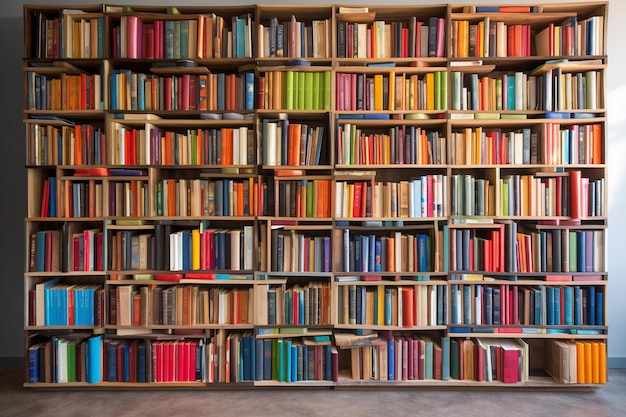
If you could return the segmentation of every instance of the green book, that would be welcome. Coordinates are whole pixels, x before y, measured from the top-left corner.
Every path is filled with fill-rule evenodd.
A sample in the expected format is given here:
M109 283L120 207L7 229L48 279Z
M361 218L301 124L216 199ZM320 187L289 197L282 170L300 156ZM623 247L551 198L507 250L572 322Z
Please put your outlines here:
M278 331L279 334L306 334L308 330L306 327L289 327L287 328L279 328Z
M278 339L277 344L277 352L278 356L277 361L277 379L280 383L285 381L285 352L284 348L285 342L283 339Z
M488 112L481 112L473 114L475 119L484 120L489 120L500 119L500 113Z
M314 190L313 184L314 186L313 181L306 181L305 179L306 183L306 190L307 194L306 199L306 217L315 217L314 206L315 208L315 197L313 194L313 188Z
M270 379L278 381L279 379L279 341L282 349L282 340L276 339L272 339L272 348L271 352L272 364L272 375Z
M527 115L525 114L501 114L500 118L503 119L511 119L518 120L527 119Z
M286 79L285 84L285 109L290 110L294 110L294 71L287 71L285 79Z
M503 216L507 216L509 215L508 211L509 213L508 206L509 208L508 196L509 192L508 191L508 184L504 182L503 181L501 189L502 195L502 204L501 215Z
M180 54L181 46L181 21L177 20L175 22L174 20L173 42L173 58L175 59L179 59L181 58Z
M577 271L577 251L578 247L577 242L577 232L570 231L569 234L569 272L573 272Z
M188 55L189 41L189 20L180 20L180 50L179 54L181 59L185 59L189 57Z
M442 365L441 363L442 371L442 380L447 382L450 378L451 371L450 362L450 337L441 337L442 361Z
M297 73L298 79L298 92L297 96L298 100L297 102L296 109L301 110L305 109L305 87L306 83L305 78L305 72L299 72Z
M440 110L447 110L448 108L448 80L447 71L442 71L441 74L441 87Z
M312 109L317 110L321 109L320 90L320 81L321 73L319 72L314 72L313 75L312 99Z
M331 71L324 71L323 92L323 105L322 110L331 110ZM319 89L322 90L322 88Z
M459 379L459 355L463 353L459 353L459 343L457 339L452 339L450 343L451 347L451 351L449 357L450 357L449 372L451 378L455 379ZM444 354L445 356L445 351Z
M442 71L438 71L434 73L434 92L435 90L434 99L434 109L436 110L440 110L441 108L441 97L442 93L441 82L441 77Z
M310 110L314 109L313 104L313 72L305 72L304 75L305 79L304 88L304 110Z
M76 382L76 345L77 341L74 340L67 343L67 382Z
M429 338L425 337L425 371L424 375L425 379L434 379L433 370L433 341Z

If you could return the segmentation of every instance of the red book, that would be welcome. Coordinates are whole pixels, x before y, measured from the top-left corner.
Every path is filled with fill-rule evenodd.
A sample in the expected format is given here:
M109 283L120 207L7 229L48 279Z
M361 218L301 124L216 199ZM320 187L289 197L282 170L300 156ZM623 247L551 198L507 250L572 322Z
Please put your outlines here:
M570 217L575 218L580 218L582 214L582 182L581 171L570 171L570 197L571 195L570 204Z
M129 370L130 368L129 377L129 382L137 382L137 365L136 361L138 340L132 340L129 345Z
M188 373L188 381L195 381L196 379L195 367L196 361L196 353L197 343L198 342L194 341L187 342L188 348L188 361L187 365Z
M176 374L175 380L180 382L187 381L187 369L186 365L187 359L187 347L185 341L180 341L175 344L177 364L176 369Z
M71 287L66 289L67 293L67 318L68 316L67 325L72 327L75 323L75 292L74 288Z
M502 361L501 360L502 373L502 382L507 383L518 383L518 358L520 353L518 349L511 346L505 345L501 347L501 355Z
M178 282L183 278L183 274L181 273L159 273L154 276L155 280L162 281L171 281Z
M47 217L49 216L50 184L50 178L49 178L44 181L44 186L42 195L41 206L40 217Z
M156 348L156 355L152 356L156 359L155 362L154 367L156 371L156 382L166 382L166 371L165 348L165 342L155 342Z
M154 59L163 59L164 53L163 44L163 40L164 32L163 34L164 26L164 21L154 21L154 37L155 41L154 48Z
M143 53L144 51L144 57L148 59L155 59L155 29L154 24L146 24L144 27L144 43L145 47Z
M115 352L116 356L117 365L116 370L117 370L116 381L118 382L122 382L124 381L123 376L123 361L123 357L124 343L120 343L117 347Z
M181 105L179 106L179 110L190 110L190 78L191 78L190 74L182 74L182 89L180 86L181 96Z
M402 311L403 327L412 327L415 325L414 322L415 309L414 308L414 287L402 287ZM388 240L393 240L392 238Z
M475 369L477 370L476 375L476 379L479 383L485 381L485 351L484 347L477 343L474 345L475 351L474 355L475 359Z
M359 181L354 183L353 209L352 217L360 217L361 215L362 196L363 188L363 183Z
M132 314L133 322L133 326L140 326L141 324L141 297L139 293L137 293L133 295L132 303L133 301L133 316Z

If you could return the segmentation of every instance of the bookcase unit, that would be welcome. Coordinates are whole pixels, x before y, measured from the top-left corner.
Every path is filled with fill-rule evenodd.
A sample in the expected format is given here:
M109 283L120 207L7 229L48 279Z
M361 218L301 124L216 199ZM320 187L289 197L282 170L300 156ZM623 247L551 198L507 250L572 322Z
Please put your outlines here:
M27 387L365 387L516 388L595 389L606 383L608 279L605 246L608 225L606 187L606 1L564 4L479 6L444 4L406 6L278 5L191 7L89 5L76 7L24 5L24 114L28 184L24 286Z

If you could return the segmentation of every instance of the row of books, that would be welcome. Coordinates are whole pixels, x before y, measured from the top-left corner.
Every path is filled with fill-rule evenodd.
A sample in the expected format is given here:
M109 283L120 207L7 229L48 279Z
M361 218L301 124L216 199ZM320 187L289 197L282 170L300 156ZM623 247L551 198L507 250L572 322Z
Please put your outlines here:
M155 193L156 215L173 216L250 216L255 214L257 189L254 178L240 180L232 179L217 179L213 180L197 179L165 179L157 183Z
M28 150L27 164L35 166L58 165L106 165L107 144L104 130L89 124L79 124L59 126L41 123L27 123Z
M572 171L564 173L552 173L545 175L508 175L499 180L501 200L501 216L569 216L573 218L584 218L604 215L605 211L604 203L605 191L604 179L597 179L582 177L581 171Z
M148 182L144 180L136 180L132 181L117 181L108 183L108 203L107 212L109 216L113 216L146 217L150 215L149 192ZM96 199L95 206L89 205L88 208L93 210L96 216L102 211L97 197ZM99 183L96 183L96 196L98 196Z
M104 294L101 286L97 285L82 284L78 285L61 283L58 277L37 284L29 291L28 322L30 326L102 326L104 313L103 307L104 303Z
M390 128L387 132L382 132L378 129L361 128L355 123L344 123L337 126L337 165L369 165L412 164L422 165L433 164L443 164L446 160L446 138L438 131L427 130L416 126L398 126Z
M111 269L116 271L153 269L174 271L189 270L248 270L253 268L253 226L245 226L241 229L216 229L200 228L177 230L172 230L170 225L156 224L154 233L141 233L130 230L118 231L112 234L109 249Z
M59 195L58 194L59 202L58 209L59 213L65 213L64 217L98 217L102 215L103 209L103 188L102 184L94 180L82 181L75 181L61 180L58 187ZM110 183L109 191L114 183ZM50 198L55 198L51 193ZM108 198L111 199L110 193Z
M335 217L348 218L355 218L359 217L376 218L382 217L415 218L439 217L447 215L448 209L445 197L448 187L447 176L439 174L425 175L413 180L396 182L368 181L335 181Z
M75 75L63 73L59 76L40 74L30 70L27 74L27 110L102 110L104 97L102 90L101 74L91 74L83 73Z
M119 23L112 28L112 57L117 58L142 59L187 59L236 58L249 58L253 57L252 44L252 18L250 14L239 16L233 16L230 23L221 16L210 15L201 15L196 19L166 20L153 20L144 22L138 15L122 15Z
M407 21L389 22L382 20L377 20L370 23L360 23L343 20L340 13L337 25L337 57L342 58L401 58L424 57L445 57L445 19L440 17L430 17L426 22L418 21L416 16L410 16Z
M466 128L462 131L452 132L449 151L449 163L460 165L528 164L537 164L555 153L542 153L539 145L541 137L539 133L527 128L511 131L504 131L500 129L479 128Z
M292 231L284 230L280 227L274 227L271 231L271 271L284 272L331 272L330 262L331 254L331 240L329 236L310 236Z
M42 12L33 12L35 34L32 53L34 58L104 58L105 22L102 15L79 13L71 9L66 9L57 16L48 16Z
M546 340L546 371L555 378L558 382L567 384L600 383L607 383L606 365L607 357L606 346L606 342L599 340L579 340L575 341L567 340L554 340Z
M530 24L507 24L503 21L494 21L488 16L476 23L472 23L468 20L453 20L452 25L451 49L453 57L512 57L531 56L534 51L532 40L533 31Z
M546 133L544 142L543 161L550 164L601 164L604 162L602 157L603 151L603 129L602 124L597 123L593 124L579 125L578 124L563 126L558 123L546 123Z
M446 71L438 71L427 73L422 76L415 74L410 75L403 73L399 75L392 71L387 74L375 74L349 73L337 72L336 77L336 85L337 91L335 100L335 109L339 111L352 111L367 110L371 111L418 110L444 110L448 108L447 99L447 91L448 75Z
M331 110L331 71L287 71L267 71L258 77L258 96L257 105L259 109L274 110Z
M330 324L330 290L328 281L311 281L306 284L296 284L292 286L273 286L267 290L267 323L270 325L326 325Z
M301 165L312 166L328 163L326 156L328 145L325 145L325 126L315 126L304 123L289 122L288 115L284 116L278 119L262 119L262 130L263 164L271 166L297 166Z
M375 234L365 235L357 234L346 228L343 233L342 259L336 262L342 264L342 272L432 272L434 268L434 245L432 237L425 233L410 233L396 232L391 236L379 236Z
M528 233L517 233L516 240L516 252L518 252L518 272L600 272L605 270L604 247L605 234L603 230L589 230L551 229L532 231Z
M417 335L398 333L386 332L378 332L381 336L375 333L347 345L339 346L350 350L350 378L357 380L379 380L398 381L439 380L448 381L450 377L450 339L446 336L438 340L426 335ZM351 340L351 335L341 337L341 339Z
M263 184L263 193L259 202L259 212L269 216L284 217L327 218L331 216L332 179L307 179L301 180L283 179L277 176L273 182L269 181Z
M529 287L503 284L499 285L484 284L466 285L451 284L450 289L450 325L488 325L585 326L604 326L604 287L586 286L545 286ZM521 329L510 327L497 330L521 333ZM563 328L558 329L548 329L548 333L556 331L563 332Z
M592 16L579 22L577 16L571 16L563 21L560 25L553 22L549 23L545 29L538 31L535 37L535 45L538 56L557 56L604 55L604 50L601 40L604 30L604 16Z
M296 17L292 15L289 20L282 22L276 17L269 18L269 22L265 24L259 22L258 29L258 43L259 47L258 58L273 57L312 58L330 58L331 54L330 42L331 36L329 31L330 27L330 19L314 19L309 22L298 21Z
M353 285L344 285L339 287L338 302L338 316L341 324L347 325L351 324L362 325L412 327L417 326L432 326L443 325L447 322L444 314L447 297L445 293L447 287L439 285L387 286L380 284L375 286Z
M450 229L449 234L449 264L451 270L506 272L504 271L518 272L510 270L514 266L510 263L515 260L515 247L510 244L511 237L505 232L505 228L503 224L498 224L489 229L482 228L478 229ZM510 249L513 253L509 252Z
M110 102L109 107L113 110L130 110L149 111L154 110L177 111L196 110L237 111L254 110L255 89L254 72L210 74L208 70L203 74L196 74L192 72L200 67L189 67L189 72L178 75L167 74L169 70L173 72L185 67L153 67L151 70L159 74L147 74L124 69L113 69L110 79Z
M252 322L252 312L250 307L252 295L251 288L244 288L232 287L228 288L212 286L204 287L193 285L157 286L153 287L145 286L120 285L109 288L108 292L109 314L109 324L119 326L132 326L136 327L158 325L183 326L198 326L216 324L247 324ZM145 333L146 329L126 329L122 327L117 329L118 334L125 334L134 330Z
M31 234L30 247L29 272L45 272L102 271L102 232L98 229L91 229L77 230L73 227L64 227L63 230L42 230Z
M451 185L451 200L450 204L452 216L483 216L494 215L495 211L495 201L494 186L489 179L475 178L469 174L453 174L450 181Z

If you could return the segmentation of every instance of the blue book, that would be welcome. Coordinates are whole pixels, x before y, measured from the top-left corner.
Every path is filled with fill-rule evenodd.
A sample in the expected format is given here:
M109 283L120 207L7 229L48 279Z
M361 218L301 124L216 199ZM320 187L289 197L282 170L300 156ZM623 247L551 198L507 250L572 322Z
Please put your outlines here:
M362 258L361 260L362 252L362 237L358 235L354 237L355 247L355 271L358 272L363 272L362 269Z
M298 358L299 360L298 351L298 346L292 344L291 347L291 381L294 382L298 381Z
M595 319L596 325L604 325L603 310L604 306L603 305L603 292L599 291L596 291L596 297L595 304L596 310Z
M39 345L35 345L28 348L29 370L29 383L38 383L40 378L39 375Z
M573 309L574 287L564 287L564 303L563 301L564 309L564 320L563 325L574 325Z
M499 12L499 10L500 10L498 6L476 6L476 13L495 12Z
M392 335L391 338L387 341L388 349L387 348L388 354L388 380L392 381L396 380L395 373L395 341Z
M225 105L225 74L223 73L218 73L217 76L217 102L218 110L226 110Z
M271 380L273 374L272 351L272 339L262 339L263 345L263 371L262 375L264 380Z
M103 336L101 335L89 337L87 344L87 354L86 379L88 383L98 383L102 382L101 366L102 356L102 348Z
M442 381L448 381L450 378L451 367L450 348L450 337L441 337L442 359L442 373L441 371L442 377Z
M137 349L137 382L143 383L144 382L148 382L146 378L146 346L144 342L139 342Z
M245 75L245 86L246 90L245 99L245 103L244 110L254 110L254 72L246 72Z
M36 233L35 252L36 257L35 264L35 270L38 272L43 272L45 268L45 249L46 231L40 231Z
M483 319L484 324L489 325L493 325L493 288L488 286L484 287L484 293L485 297L484 302L485 303L484 308L485 313Z
M263 381L264 363L264 354L263 339L258 339L254 338L253 341L255 345L255 381Z
M107 370L108 382L117 382L117 354L116 350L118 342L114 341L110 341L108 345L107 352L108 365Z
M573 324L576 325L580 325L582 324L581 315L581 290L580 286L576 285L573 289L574 297L574 307L573 305L574 320Z
M292 343L291 339L284 339L283 342L283 347L282 352L283 358L280 365L283 365L283 377L285 382L292 382L291 365L292 364L291 357L291 351Z
M472 324L471 309L472 302L471 299L471 286L465 285L463 288L463 324Z
M251 338L248 336L242 336L240 340L241 340L241 351L242 355L241 359L242 363L242 381L248 381L253 380L251 372L252 372L251 368L253 356L251 350Z
M375 241L375 272L381 272L382 270L382 265L381 261L382 257L382 244L380 240Z
M595 304L596 298L596 287L590 286L587 290L588 315L588 323L586 324L592 325L597 325L596 318L596 308Z
M552 325L556 324L555 319L555 289L551 287L546 287L547 303L547 324Z
M560 288L553 288L554 300L554 320L553 324L556 325L560 325L564 323L561 323L561 292Z
M125 342L123 345L122 349L122 358L123 364L122 362L123 369L122 367L123 373L123 382L130 382L130 348L129 344Z
M451 286L451 310L452 308L451 324L461 324L461 316L460 318L461 310L461 297L459 287L456 283Z

